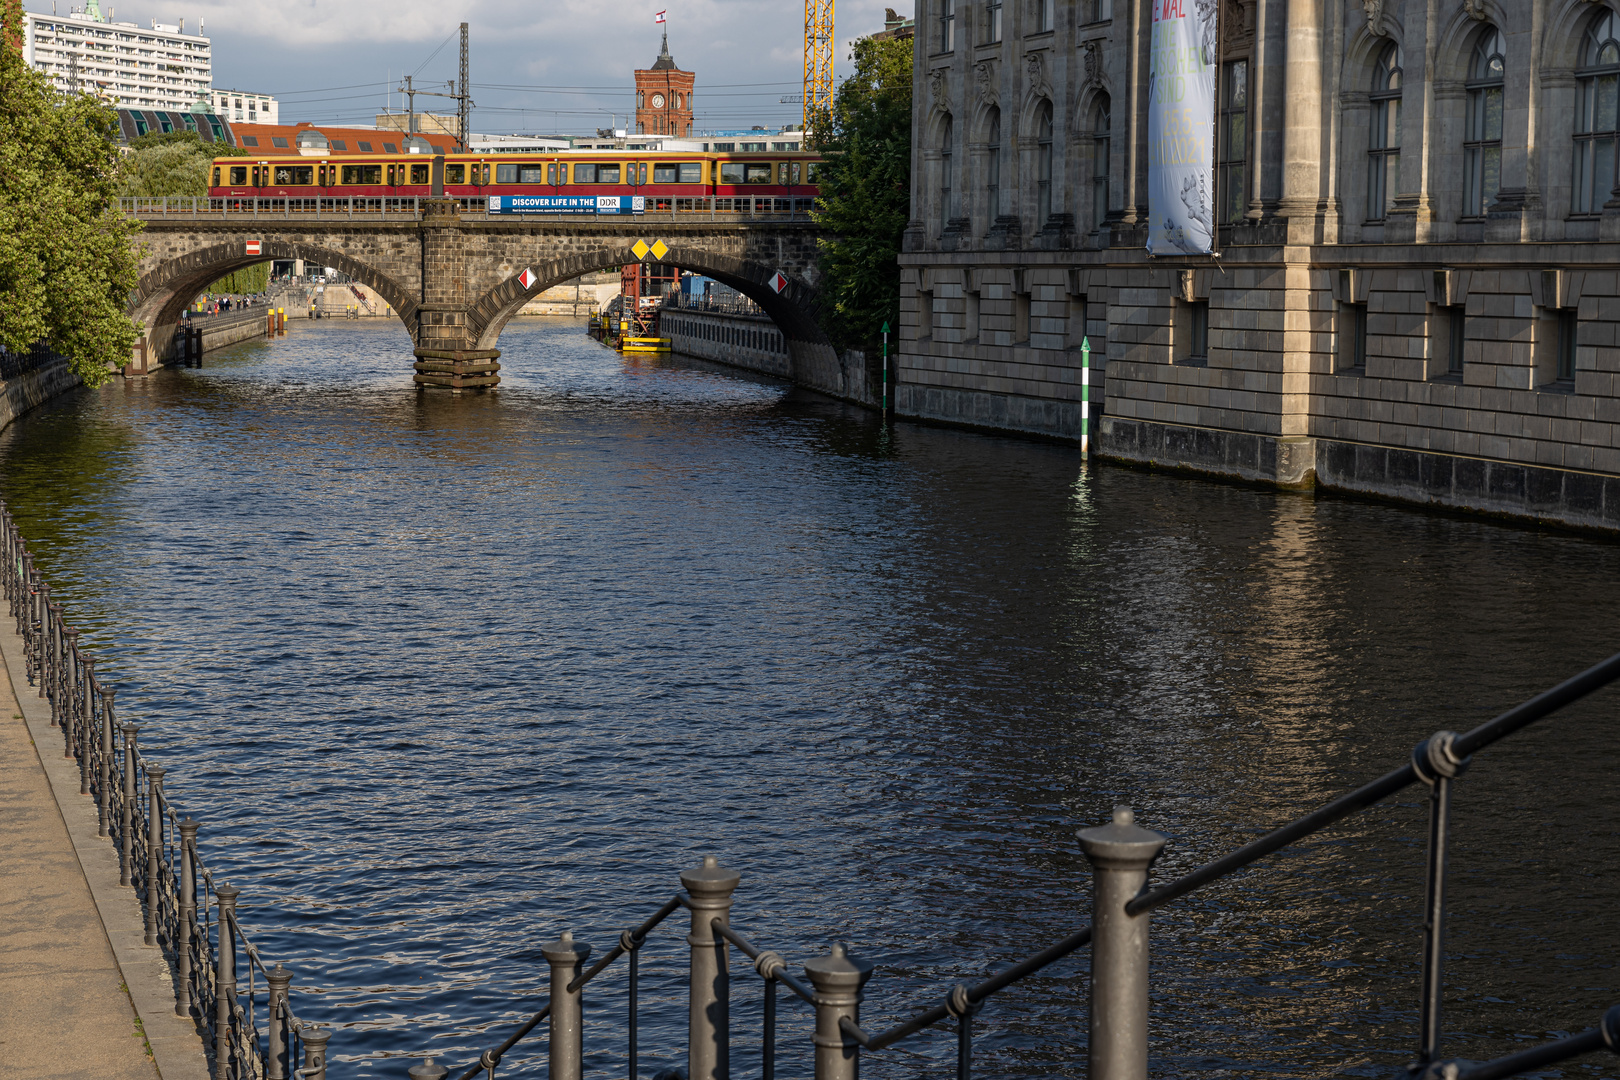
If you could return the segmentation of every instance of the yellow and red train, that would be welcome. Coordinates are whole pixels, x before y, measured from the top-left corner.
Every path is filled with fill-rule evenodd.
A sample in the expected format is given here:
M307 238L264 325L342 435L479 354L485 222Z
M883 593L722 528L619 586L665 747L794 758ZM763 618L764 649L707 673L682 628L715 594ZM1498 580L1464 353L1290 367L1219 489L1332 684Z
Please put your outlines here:
M468 201L510 195L538 208L553 202L576 204L594 197L645 198L645 209L672 209L676 199L765 197L787 199L813 199L817 193L816 170L821 158L813 152L742 153L620 150L616 149L514 154L374 155L268 156L264 159L239 157L214 159L209 196L216 198L292 198L444 196Z

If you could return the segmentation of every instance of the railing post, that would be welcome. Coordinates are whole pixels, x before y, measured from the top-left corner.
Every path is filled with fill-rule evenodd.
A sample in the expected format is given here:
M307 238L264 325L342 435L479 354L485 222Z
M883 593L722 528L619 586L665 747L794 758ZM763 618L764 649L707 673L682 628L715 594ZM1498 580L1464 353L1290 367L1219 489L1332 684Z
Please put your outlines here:
M829 955L805 962L804 969L813 987L816 1018L814 1041L815 1049L814 1080L857 1080L859 1072L859 1044L842 1032L841 1021L846 1017L858 1024L862 988L872 972L873 964L849 955L843 944L835 944Z
M176 1016L187 1017L191 1015L193 973L191 951L193 935L196 931L196 840L199 824L188 817L180 823L180 853L181 863L178 877L179 891L179 936L175 946L178 980L176 1003Z
M101 691L103 702L103 710L101 732L101 754L98 763L98 835L106 836L110 834L112 826L111 816L112 804L110 787L114 760L114 689L106 688Z
M91 795L93 777L91 765L94 745L99 735L96 725L95 690L97 684L93 676L93 663L87 660L85 676L82 682L82 701L80 695L75 695L74 706L81 713L76 735L76 744L79 757L81 786L80 795Z
M80 710L80 700L89 696L89 687L93 685L95 661L89 656L80 656L76 641L67 654L67 664L72 691L69 695L70 706L66 713L64 722L73 725L74 747L76 753L82 734L81 728L88 724L90 718L89 710ZM81 761L82 787L82 793L88 793L88 774ZM83 666L82 675L77 670L77 666ZM66 756L74 756L71 752Z
M1424 943L1418 1065L1426 1065L1441 1058L1441 1014L1444 956L1445 890L1450 792L1452 781L1467 769L1472 758L1459 758L1452 747L1458 735L1450 731L1440 731L1413 749L1412 764L1417 777L1430 787L1430 809L1425 908Z
M549 1021L549 1042L550 1080L582 1080L582 999L583 987L570 991L569 984L579 975L581 966L591 951L590 946L574 942L570 931L564 930L558 940L542 946L542 953L551 966L551 989Z
M287 1056L289 1048L288 1031L284 1014L288 999L288 990L293 974L279 963L265 974L267 989L267 1033L266 1080L287 1080Z
M166 770L160 764L148 763L146 768L149 794L148 833L147 844L145 945L157 945L157 926L159 903L159 880L162 858L162 780Z
M66 726L62 722L62 710L65 704L58 689L62 681L62 668L58 658L61 652L60 633L60 606L50 600L48 585L42 585L48 630L44 636L46 661L44 666L50 673L47 686L46 697L50 706L51 727Z
M77 642L80 632L64 624L61 634L62 643L60 651L65 661L62 666L63 672L63 681L67 686L76 688L76 663L78 656ZM62 706L58 711L60 723L65 740L65 750L64 757L71 757L72 710L70 705L71 695L55 695L63 699L58 703ZM49 642L52 635L46 635Z
M448 1075L449 1071L446 1067L436 1064L432 1057L425 1057L422 1064L411 1067L408 1071L409 1080L444 1080Z
M299 1032L304 1054L304 1063L302 1071L303 1080L325 1080L326 1076L327 1045L331 1035L329 1030L311 1027L302 1027Z
M1129 916L1124 908L1146 885L1149 868L1167 841L1165 836L1136 825L1130 807L1117 805L1110 824L1078 832L1082 849L1094 870L1094 898L1088 1080L1147 1080L1148 1020L1149 913Z
M712 923L717 919L728 926L733 893L741 878L737 872L720 867L715 856L707 854L699 868L681 872L680 878L690 897L691 929L688 939L691 951L689 1021L688 1080L729 1080L729 953L726 941L714 933Z
M230 1028L234 1018L235 979L234 938L233 916L236 900L240 890L228 884L221 884L216 889L218 950L215 989L216 993L215 1042L214 1052L215 1080L230 1080Z
M120 885L131 886L131 855L133 840L133 812L136 793L135 761L138 726L124 723L121 727L124 739L123 795L121 802Z

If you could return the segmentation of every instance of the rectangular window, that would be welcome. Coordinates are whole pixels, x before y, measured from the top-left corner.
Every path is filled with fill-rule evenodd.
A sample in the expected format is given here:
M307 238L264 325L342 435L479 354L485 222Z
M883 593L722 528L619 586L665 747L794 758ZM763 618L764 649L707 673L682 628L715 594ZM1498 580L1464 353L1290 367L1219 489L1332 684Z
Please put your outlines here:
M213 170L213 186L217 187L221 186L221 169L216 166Z
M448 164L445 168L445 183L463 185L466 181L466 166L462 164Z
M1575 368L1578 327L1577 310L1573 308L1563 308L1557 310L1557 360L1556 379L1561 382L1572 382L1575 376Z
M415 185L424 185L429 183L429 165L425 164L414 164L410 165L410 178L409 183Z
M1338 331L1338 369L1346 371L1365 369L1367 350L1367 305L1360 303L1340 303L1339 308Z
M939 18L940 28L939 48L941 52L950 52L954 50L955 0L939 0L940 8L940 14Z
M314 183L314 166L276 166L274 172L274 184L279 185L306 185Z
M684 184L703 184L703 172L701 163L681 163L677 165L678 175L678 182Z
M346 185L381 185L383 178L383 169L381 164L364 164L360 165L342 165L342 183Z
M243 136L241 142L243 146L259 147L257 136ZM144 128L144 122L137 119L136 123L138 128Z
M816 184L819 170L819 162L808 162L805 167L805 182L812 185Z
M724 162L719 165L721 184L745 184L745 164L738 162Z
M713 152L725 152L727 153L735 151L735 143L731 142L717 142L712 145Z
M496 165L496 184L515 184L517 180L517 171L519 167L515 164L501 163Z
M359 141L357 145L360 151L369 153L372 152L372 144L368 141Z
M999 43L1002 39L1002 5L1001 0L988 0L986 7L985 35L984 42L988 44Z
M745 167L745 183L750 184L769 184L771 180L772 169L770 163L747 163Z
M1081 7L1084 13L1083 17L1087 23L1094 23L1111 21L1112 15L1112 0L1083 0Z
M1051 32L1054 28L1054 14L1055 0L1035 0L1035 33Z
M385 153L392 154L398 153L396 144L391 142L384 142L383 145Z
M288 148L288 142L286 138L282 137L272 136L272 146L278 148Z
M767 143L761 142L746 142L741 144L741 152L747 153L750 152L766 152Z
M248 170L246 166L232 166L229 170L230 184L235 185L243 185L247 184L248 178Z
M616 164L602 164L597 166L596 179L597 184L620 184L621 166Z
M677 166L673 164L655 163L652 172L652 182L656 184L673 184L677 182Z
M785 162L778 163L778 177L777 182L779 186L788 186L790 182L790 170L789 163Z
M330 142L331 150L338 152L346 152L346 141L339 139L332 139Z
M1464 368L1464 357L1466 338L1466 308L1460 304L1446 307L1447 339L1447 373L1461 375Z
M573 183L583 183L588 184L596 182L596 166L592 164L575 163L573 173ZM497 167L503 172L509 167L504 165Z
M1241 220L1247 211L1246 172L1247 124L1247 85L1248 65L1246 59L1226 63L1223 68L1217 175L1219 222L1228 224Z
M541 184L545 182L545 166L538 163L520 163L518 167L518 182L524 184Z
M1599 214L1616 182L1616 147L1620 139L1620 74L1611 71L1579 79L1576 99L1574 161L1574 213Z

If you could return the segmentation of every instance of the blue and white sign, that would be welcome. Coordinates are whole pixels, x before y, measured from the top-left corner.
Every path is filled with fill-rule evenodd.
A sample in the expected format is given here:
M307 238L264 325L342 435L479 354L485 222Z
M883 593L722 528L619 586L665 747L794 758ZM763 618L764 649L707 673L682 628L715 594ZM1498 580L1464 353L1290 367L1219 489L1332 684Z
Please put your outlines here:
M625 214L645 212L645 196L588 195L548 196L520 195L488 196L488 212L500 214L547 213L583 214Z

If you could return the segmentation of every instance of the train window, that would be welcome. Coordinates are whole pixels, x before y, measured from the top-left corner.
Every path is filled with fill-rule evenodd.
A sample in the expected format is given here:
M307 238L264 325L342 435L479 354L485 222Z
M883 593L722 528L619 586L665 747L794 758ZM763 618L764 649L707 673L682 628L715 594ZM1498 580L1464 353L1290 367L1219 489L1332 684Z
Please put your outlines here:
M574 164L573 179L575 183L594 183L596 176L596 166L592 164Z
M447 164L445 168L445 182L451 184L465 184L466 165L462 164Z
M517 182L525 184L540 184L545 183L545 170L541 164L519 164L518 169L519 177Z
M746 168L746 184L769 184L771 180L771 164L767 163L747 163Z
M517 183L517 175L518 165L502 163L496 166L496 182L500 184L512 184Z
M555 163L548 163L546 167L546 184L556 184L557 167Z
M677 166L673 164L655 164L653 169L652 182L656 184L673 184L678 182Z
M246 166L234 166L229 168L229 183L235 185L245 185L248 180L248 170Z
M620 184L621 166L616 164L602 164L597 166L596 177L596 182L600 184Z
M801 181L802 163L796 161L791 164L791 184L799 184Z
M726 184L740 184L745 183L745 167L743 163L736 162L719 163L719 183Z
M323 164L319 169L318 182L320 186L324 187L328 185L328 170L327 166Z
M679 171L678 182L685 184L703 184L703 169L701 163L682 163L677 166Z
M360 165L342 165L342 183L347 184L377 185L382 183L383 175L383 167L379 164L364 164Z
M252 186L257 187L262 186L261 181L261 169L257 166L252 167Z
M778 164L778 184L781 186L787 186L790 182L790 165L786 162L782 162Z
M430 169L429 165L425 164L412 164L410 167L410 184L429 184Z
M390 186L396 186L396 166L391 163L387 167L387 184Z
M314 166L287 166L283 165L274 167L274 183L278 185L305 185L314 183Z
M819 163L815 162L810 162L805 165L806 173L806 183L811 184L817 183L817 175L819 167Z
M211 186L217 187L221 186L221 169L217 167L213 169L213 185Z
M639 177L632 182L641 184L646 184L648 181L648 165L642 162L639 166Z
M369 153L372 152L372 144L368 141L359 141L357 145L360 151Z
M398 153L396 144L391 142L383 142L384 152L390 154L394 154Z
M288 142L286 138L273 136L272 139L272 145L277 148L288 148Z

